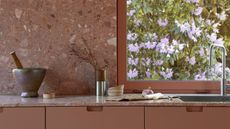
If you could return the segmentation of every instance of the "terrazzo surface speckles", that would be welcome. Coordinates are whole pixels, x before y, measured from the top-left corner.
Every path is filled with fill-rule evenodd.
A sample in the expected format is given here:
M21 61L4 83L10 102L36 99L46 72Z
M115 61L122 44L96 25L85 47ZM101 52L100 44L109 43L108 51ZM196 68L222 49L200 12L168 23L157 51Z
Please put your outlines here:
M0 0L0 52L0 94L5 95L9 94L14 95L20 94L20 87L16 86L13 78L12 71L15 67L9 53L15 50L24 67L42 67L48 69L47 75L39 93L41 94L45 91L54 91L59 95L93 95L95 91L95 67L100 68L106 68L108 72L108 77L109 85L113 87L116 83L117 77L116 48L116 0L44 0Z

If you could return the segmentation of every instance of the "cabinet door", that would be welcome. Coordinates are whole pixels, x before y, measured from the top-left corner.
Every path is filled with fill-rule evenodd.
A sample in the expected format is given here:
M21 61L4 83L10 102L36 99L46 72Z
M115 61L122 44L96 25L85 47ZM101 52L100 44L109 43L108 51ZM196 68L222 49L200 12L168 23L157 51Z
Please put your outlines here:
M0 111L0 129L45 129L45 112L44 108L1 108Z
M230 115L230 108L224 107L186 107L146 107L145 114L145 121L146 129L230 129L230 123L229 125Z
M48 107L46 111L47 115L47 129L144 129L144 107Z

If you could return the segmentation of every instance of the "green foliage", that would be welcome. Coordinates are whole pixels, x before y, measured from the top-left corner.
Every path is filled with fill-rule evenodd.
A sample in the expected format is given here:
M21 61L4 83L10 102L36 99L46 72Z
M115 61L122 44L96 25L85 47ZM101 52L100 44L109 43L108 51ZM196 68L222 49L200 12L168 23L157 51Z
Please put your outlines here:
M230 46L230 40L224 35L219 33L220 26L226 21L226 16L230 3L226 0L220 0L219 4L205 0L200 0L197 4L195 0L127 0L127 50L128 58L127 64L128 71L127 75L130 80L203 80L207 80L206 76L208 63L208 53L210 44L217 43L222 44L224 39L224 44L226 47ZM217 59L220 54L221 53L217 53Z

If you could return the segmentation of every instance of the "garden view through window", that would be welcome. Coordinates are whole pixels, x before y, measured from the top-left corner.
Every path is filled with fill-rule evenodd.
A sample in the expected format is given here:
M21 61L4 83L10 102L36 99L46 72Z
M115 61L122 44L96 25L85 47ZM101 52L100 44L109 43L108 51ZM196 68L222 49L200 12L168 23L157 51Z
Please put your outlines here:
M222 67L221 62L221 52L216 49L213 65L210 69L209 64L209 48L211 44L225 45L228 54L227 59L226 74L228 79L230 76L229 62L230 52L230 1L228 0L126 0L126 13L127 55L127 79L130 80L202 80L216 80L221 78Z

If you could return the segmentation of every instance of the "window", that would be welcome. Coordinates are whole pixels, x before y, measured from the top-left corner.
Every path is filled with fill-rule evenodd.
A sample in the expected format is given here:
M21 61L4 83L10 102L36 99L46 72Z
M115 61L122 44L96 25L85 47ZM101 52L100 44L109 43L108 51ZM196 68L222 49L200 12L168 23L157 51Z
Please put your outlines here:
M118 0L118 72L118 83L125 84L126 91L130 92L142 90L144 88L151 86L156 91L172 93L213 93L219 91L219 81L209 81L219 77L218 70L221 70L221 62L219 59L220 53L216 51L216 60L214 68L208 68L208 49L211 43L223 44L228 48L230 43L228 37L229 37L228 30L230 23L228 16L229 4L228 0L211 1L207 0L163 0L159 1L145 0Z

